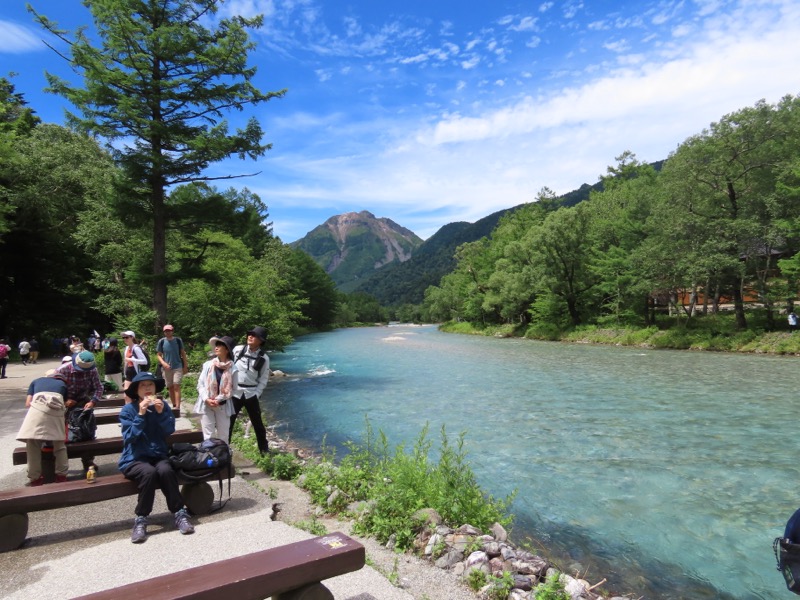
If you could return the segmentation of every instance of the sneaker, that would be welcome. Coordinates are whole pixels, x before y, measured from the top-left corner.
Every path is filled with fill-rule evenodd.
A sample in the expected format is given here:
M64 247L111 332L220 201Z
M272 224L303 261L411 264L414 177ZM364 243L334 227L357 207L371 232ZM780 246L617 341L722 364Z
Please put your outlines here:
M56 483L60 483L67 482L67 475L65 475L57 474L55 477L55 481Z
M35 487L42 486L44 483L44 477L43 475L38 478L34 480L30 480L28 484L26 485L29 487Z
M131 543L141 543L145 541L147 537L147 517L141 516L137 516L135 519L134 526L131 535Z
M194 533L194 529L193 525L189 522L189 516L185 508L184 508L175 513L175 523L176 527L180 530L181 534L189 534Z

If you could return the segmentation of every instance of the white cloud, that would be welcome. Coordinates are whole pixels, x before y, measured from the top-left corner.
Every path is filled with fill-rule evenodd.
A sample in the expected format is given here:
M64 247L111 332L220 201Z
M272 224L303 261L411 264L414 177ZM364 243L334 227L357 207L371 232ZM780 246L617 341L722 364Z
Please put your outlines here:
M36 35L27 27L21 26L9 21L0 20L0 53L16 54L29 52L33 50L42 50L46 49L40 38Z

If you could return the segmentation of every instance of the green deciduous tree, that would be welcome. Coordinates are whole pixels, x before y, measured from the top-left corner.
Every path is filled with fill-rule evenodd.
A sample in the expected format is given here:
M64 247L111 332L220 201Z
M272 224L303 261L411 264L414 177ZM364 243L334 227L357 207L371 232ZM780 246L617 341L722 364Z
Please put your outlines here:
M69 44L67 59L84 80L81 88L48 73L50 90L67 98L81 113L68 115L72 124L113 144L115 157L127 176L117 192L128 202L134 202L150 221L152 238L152 307L161 323L166 319L168 282L166 239L168 225L167 190L172 185L229 177L212 177L205 172L209 165L235 155L243 159L261 157L270 146L262 143L262 129L253 117L243 128L231 133L224 117L231 110L241 110L283 95L284 91L263 93L252 84L256 69L247 65L247 57L253 46L246 31L261 26L261 18L246 19L239 17L215 20L220 0L95 0L84 2L91 10L100 44L95 47L84 29L78 29L72 37L47 18L30 9L42 26Z

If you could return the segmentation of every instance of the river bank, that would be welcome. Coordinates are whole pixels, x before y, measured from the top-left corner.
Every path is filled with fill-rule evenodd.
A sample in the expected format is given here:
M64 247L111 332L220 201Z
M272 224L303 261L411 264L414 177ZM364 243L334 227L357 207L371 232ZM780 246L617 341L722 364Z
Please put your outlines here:
M511 325L480 327L464 322L452 322L441 324L438 328L444 332L504 338L520 338L544 341L638 347L643 348L744 353L800 356L800 334L784 331L766 331L758 327L738 332L727 315L710 321L685 322L666 327L653 326L648 328L581 326L566 331L550 326L515 327Z

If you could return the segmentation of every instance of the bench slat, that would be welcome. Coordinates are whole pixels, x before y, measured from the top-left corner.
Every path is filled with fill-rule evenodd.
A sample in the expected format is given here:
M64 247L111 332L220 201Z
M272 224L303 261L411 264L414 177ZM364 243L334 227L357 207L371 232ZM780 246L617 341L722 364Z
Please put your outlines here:
M84 456L96 456L121 453L123 446L122 436L117 437L101 438L94 440L66 444L68 458L78 458ZM170 445L177 442L199 443L203 441L202 431L184 430L179 430L169 436L167 441ZM12 459L14 465L27 464L27 452L25 447L18 447L13 450Z
M0 492L0 515L17 514L75 506L83 504L98 502L138 493L136 483L125 478L121 473L97 477L94 484L89 484L84 480L74 480L61 483L54 483L38 487L28 487Z
M365 563L365 551L364 546L340 532L327 535L200 566L83 596L75 600L112 600L123 599L140 600L144 598L151 600L217 600L222 597L229 597L238 600L260 600L333 577L361 569Z

